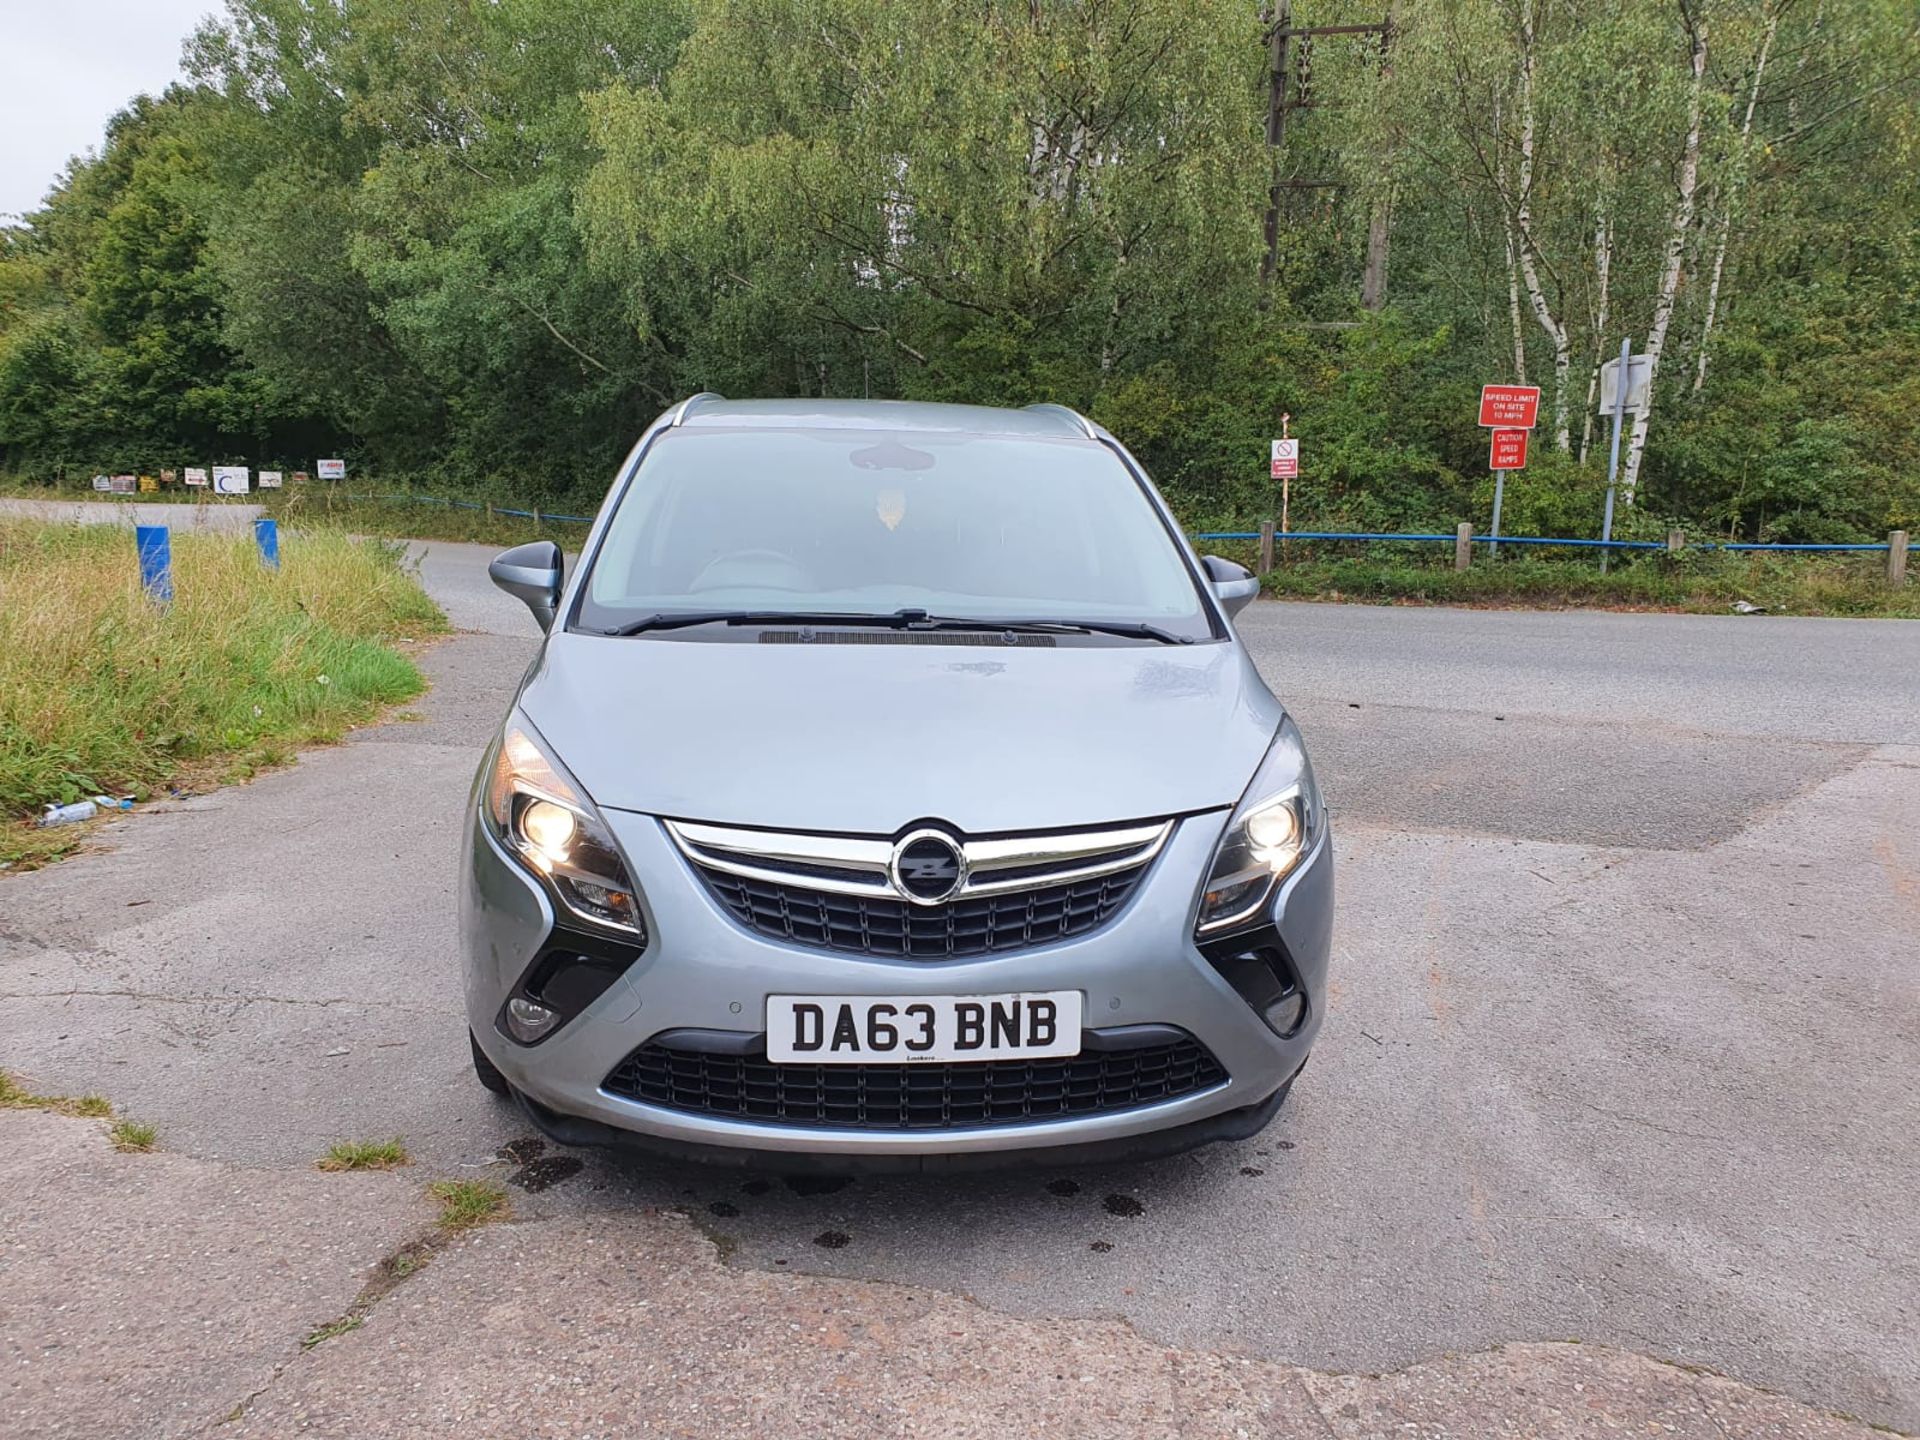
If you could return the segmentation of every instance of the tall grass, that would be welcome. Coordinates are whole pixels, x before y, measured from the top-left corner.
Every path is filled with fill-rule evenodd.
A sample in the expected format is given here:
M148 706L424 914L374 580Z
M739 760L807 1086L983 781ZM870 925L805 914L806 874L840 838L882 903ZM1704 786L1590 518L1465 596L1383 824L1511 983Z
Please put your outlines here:
M156 607L141 590L131 529L0 520L0 860L45 850L19 821L50 802L63 803L96 793L148 795L168 782L221 779L284 759L293 746L332 740L382 707L418 695L425 683L412 662L385 642L443 629L441 613L403 566L399 548L334 533L282 536L282 569L264 569L250 535L173 535L174 602Z

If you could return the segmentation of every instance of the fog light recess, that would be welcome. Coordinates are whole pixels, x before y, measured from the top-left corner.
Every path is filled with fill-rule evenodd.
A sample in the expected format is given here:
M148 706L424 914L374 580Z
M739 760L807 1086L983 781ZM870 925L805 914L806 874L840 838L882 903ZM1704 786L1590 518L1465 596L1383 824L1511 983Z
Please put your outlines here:
M524 1043L532 1043L545 1036L560 1018L559 1012L530 999L515 995L507 1003L505 1015L507 1029L514 1038Z
M1285 995L1265 1009L1264 1019L1277 1034L1284 1036L1292 1034L1299 1026L1305 1010L1305 998L1302 992L1297 990Z

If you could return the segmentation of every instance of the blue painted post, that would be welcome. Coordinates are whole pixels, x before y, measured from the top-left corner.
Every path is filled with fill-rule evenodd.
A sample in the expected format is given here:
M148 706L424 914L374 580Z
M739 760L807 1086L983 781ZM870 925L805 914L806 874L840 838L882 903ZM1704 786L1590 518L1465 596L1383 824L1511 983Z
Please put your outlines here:
M273 518L261 517L255 519L253 523L255 540L263 561L268 568L278 569L280 561L277 531L277 522Z
M170 559L170 532L167 526L138 525L136 529L136 541L141 581L149 597L158 604L169 604L174 596Z

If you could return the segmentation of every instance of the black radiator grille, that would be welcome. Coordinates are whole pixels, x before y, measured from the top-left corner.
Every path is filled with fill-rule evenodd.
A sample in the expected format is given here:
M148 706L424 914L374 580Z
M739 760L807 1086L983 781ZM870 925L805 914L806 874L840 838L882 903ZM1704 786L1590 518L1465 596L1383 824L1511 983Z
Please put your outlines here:
M1038 946L1087 933L1108 921L1127 901L1147 865L1143 864L1102 877L981 896L967 896L936 906L917 906L898 899L840 894L791 883L743 877L707 865L695 865L706 886L741 923L761 934L808 946L895 958L946 959Z
M603 1082L607 1093L687 1113L785 1125L864 1130L924 1130L973 1128L1120 1112L1214 1088L1229 1078L1210 1052L1191 1037L1139 1048L1087 1052L1072 1058L908 1065L837 1065L775 1064L762 1054L744 1056L646 1044L623 1061Z

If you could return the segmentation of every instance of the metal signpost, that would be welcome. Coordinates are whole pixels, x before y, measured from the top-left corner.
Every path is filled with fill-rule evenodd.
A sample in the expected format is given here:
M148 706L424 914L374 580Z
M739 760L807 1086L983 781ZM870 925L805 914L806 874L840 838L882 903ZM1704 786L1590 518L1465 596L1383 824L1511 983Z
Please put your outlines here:
M1632 340L1623 338L1619 359L1601 366L1601 405L1612 412L1613 422L1602 538L1603 542L1611 542L1621 438L1625 413L1630 409L1637 411L1645 407L1651 374L1651 357L1631 355ZM1603 545L1601 559L1602 573L1608 570L1610 550Z
M1479 424L1490 430L1489 466L1496 477L1490 532L1491 554L1497 556L1506 471L1525 468L1529 430L1537 423L1540 389L1534 385L1483 385L1479 413Z
M1505 477L1508 471L1524 469L1526 464L1529 430L1514 428L1497 428L1490 431L1489 465L1496 480L1490 531L1491 553L1497 557Z
M1283 537L1290 531L1290 481L1299 475L1299 439L1290 435L1290 413L1282 413L1282 438L1272 441L1271 464L1271 477L1282 481L1282 505L1280 530Z

